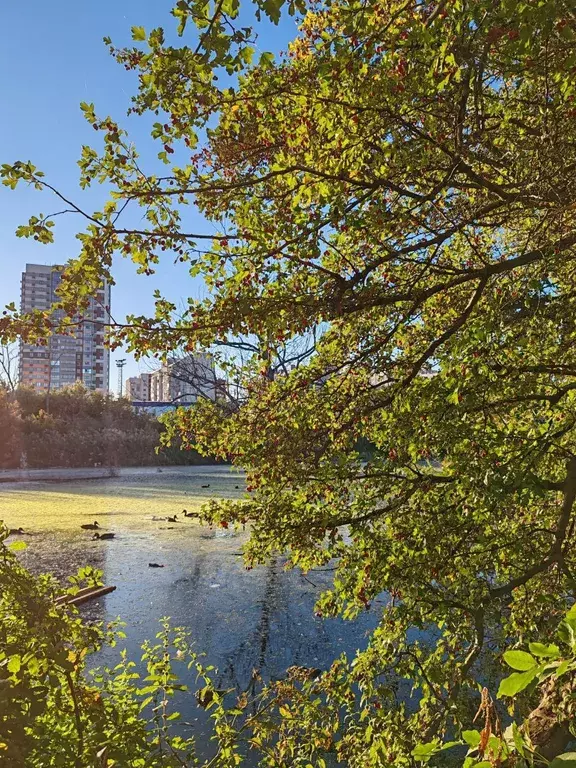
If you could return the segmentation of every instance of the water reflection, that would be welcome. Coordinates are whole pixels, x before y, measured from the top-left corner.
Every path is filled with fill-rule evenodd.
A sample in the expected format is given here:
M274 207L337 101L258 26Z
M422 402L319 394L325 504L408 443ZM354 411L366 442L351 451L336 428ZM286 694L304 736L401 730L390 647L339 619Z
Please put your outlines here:
M143 478L127 477L57 485L34 484L35 488L0 487L0 501L7 523L33 532L22 558L33 571L51 571L62 580L86 563L103 569L105 583L118 586L116 591L82 609L87 618L108 621L120 616L126 624L128 654L138 660L140 643L157 635L159 618L170 615L173 626L185 626L194 640L196 649L206 652L205 663L217 666L216 687L246 691L253 682L253 672L256 668L265 680L283 678L289 666L299 665L325 669L343 650L352 656L357 648L365 647L367 632L377 624L378 605L354 622L320 619L314 616L314 604L321 591L329 586L332 574L328 569L305 578L297 571L286 571L281 558L247 572L240 553L247 534L211 531L187 519L171 527L152 519L199 506L206 492L199 487L209 481L211 495L238 495L238 477L225 468L208 469L204 467ZM206 713L198 707L192 693L179 700L184 719L192 723L202 755L210 753ZM117 536L111 541L93 541L79 525L94 518ZM120 648L102 654L94 663L115 663ZM188 673L191 691L196 689L193 673ZM149 562L161 563L165 568L149 569Z

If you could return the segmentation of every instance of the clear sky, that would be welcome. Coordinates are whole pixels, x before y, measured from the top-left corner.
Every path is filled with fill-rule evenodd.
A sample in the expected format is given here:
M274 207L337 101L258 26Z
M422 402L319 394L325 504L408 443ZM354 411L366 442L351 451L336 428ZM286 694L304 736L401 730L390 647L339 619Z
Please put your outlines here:
M99 115L109 114L127 128L140 150L148 141L148 122L125 116L135 87L134 76L113 61L101 39L107 34L119 46L129 43L131 26L164 27L167 33L175 28L170 0L76 0L30 0L26 3L8 2L0 3L0 25L3 35L0 51L0 163L29 159L45 173L48 181L89 211L97 210L105 199L105 190L96 188L83 193L79 187L77 162L82 144L94 144L96 136L84 119L78 106L81 101L93 102ZM74 235L85 226L78 216L57 217L54 245L42 246L32 240L16 238L14 230L32 215L60 210L57 200L50 196L20 187L13 191L1 186L0 191L0 306L19 300L21 275L26 263L62 263L77 253L78 245ZM112 296L113 315L118 319L129 313L145 313L152 309L152 290L157 287L178 304L188 296L199 297L203 291L202 283L194 283L183 268L177 269L169 258L153 278L136 276L132 264L119 259L114 267L115 285ZM259 26L258 50L278 52L294 34L294 21L288 18L277 28L265 23ZM186 223L192 229L211 231L191 206ZM112 357L111 389L116 389L115 359L127 356L118 350ZM125 377L148 368L129 359Z

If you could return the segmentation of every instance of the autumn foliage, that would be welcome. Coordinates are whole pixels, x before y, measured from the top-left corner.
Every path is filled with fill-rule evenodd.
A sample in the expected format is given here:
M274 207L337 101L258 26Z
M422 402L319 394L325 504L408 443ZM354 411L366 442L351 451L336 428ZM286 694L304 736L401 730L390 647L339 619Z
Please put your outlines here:
M338 659L318 682L305 686L297 676L284 686L280 725L253 736L266 765L317 765L334 753L347 766L407 765L440 758L442 740L469 732L467 766L543 764L568 745L573 721L572 672L556 677L534 659L516 689L517 738L504 739L498 724L512 695L494 681L481 697L478 690L518 642L548 644L574 598L576 463L575 423L576 211L576 17L570 1L385 0L290 3L300 22L286 54L254 56L250 29L236 28L238 8L228 1L211 6L180 0L175 9L184 45L170 45L162 29L133 28L134 46L111 51L140 81L131 111L153 117L160 169L144 170L123 127L88 103L81 108L103 142L81 152L81 186L102 182L114 189L106 208L87 217L80 251L69 267L60 299L70 318L59 330L73 330L73 318L91 289L109 275L113 255L122 254L148 275L177 261L204 278L210 297L189 302L184 312L158 294L153 317L132 317L110 328L110 342L141 354L178 347L223 350L219 362L237 377L238 403L207 403L172 420L173 434L197 448L246 468L250 493L243 502L212 502L205 518L223 524L251 522L248 564L282 551L302 569L334 564L334 589L319 600L318 613L352 618L384 593L387 603L369 646L354 659ZM0 322L2 335L42 336L52 328L46 316L21 317L12 307ZM53 188L30 162L3 166L4 184ZM284 375L272 375L275 358L312 333L314 350ZM33 218L19 233L49 242L53 237L53 218ZM186 205L194 203L212 228L192 233L187 226ZM277 19L283 3L269 0L255 3L256 12ZM415 695L409 704L397 694L398 679L409 680ZM132 208L145 217L142 229L131 228L122 216ZM369 462L355 450L360 438L375 446Z

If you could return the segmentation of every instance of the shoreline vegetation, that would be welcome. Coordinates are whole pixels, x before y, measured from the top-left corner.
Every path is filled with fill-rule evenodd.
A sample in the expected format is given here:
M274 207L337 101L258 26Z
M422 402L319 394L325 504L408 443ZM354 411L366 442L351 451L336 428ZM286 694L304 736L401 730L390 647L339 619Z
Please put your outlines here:
M17 470L25 474L28 470L84 468L98 469L105 473L96 476L109 477L117 467L133 467L208 464L217 463L212 457L203 457L194 450L182 451L180 444L158 448L165 427L155 416L135 412L127 398L115 399L112 395L89 391L81 383L65 389L44 394L21 388L11 392L0 388L0 470Z

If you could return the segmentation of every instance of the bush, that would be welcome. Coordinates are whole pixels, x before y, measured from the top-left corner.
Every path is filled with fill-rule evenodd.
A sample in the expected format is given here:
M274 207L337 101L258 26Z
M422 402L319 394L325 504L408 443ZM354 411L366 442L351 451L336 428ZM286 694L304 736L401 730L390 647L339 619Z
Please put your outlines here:
M211 459L201 459L196 451L183 452L178 445L156 452L164 427L155 416L135 412L128 400L86 390L81 384L51 393L49 397L27 389L19 389L14 394L0 389L0 468L14 468L19 466L23 452L30 468L106 466L139 466L206 463Z

